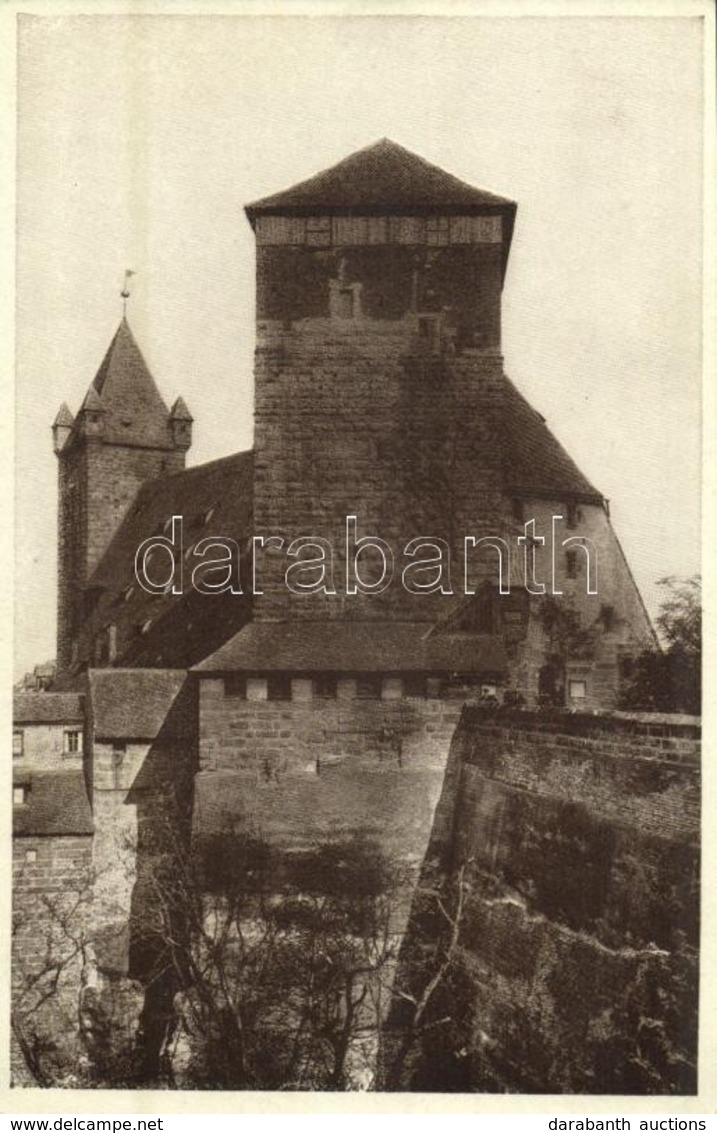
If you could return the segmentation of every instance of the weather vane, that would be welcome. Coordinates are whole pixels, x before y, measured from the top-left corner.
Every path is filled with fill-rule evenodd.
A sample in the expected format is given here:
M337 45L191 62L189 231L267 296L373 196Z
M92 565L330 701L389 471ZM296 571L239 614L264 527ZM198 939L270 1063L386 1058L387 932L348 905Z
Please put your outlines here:
M127 301L130 296L129 281L137 272L126 268L124 275L124 279L123 288L121 292L121 296L123 300L123 315L126 315Z

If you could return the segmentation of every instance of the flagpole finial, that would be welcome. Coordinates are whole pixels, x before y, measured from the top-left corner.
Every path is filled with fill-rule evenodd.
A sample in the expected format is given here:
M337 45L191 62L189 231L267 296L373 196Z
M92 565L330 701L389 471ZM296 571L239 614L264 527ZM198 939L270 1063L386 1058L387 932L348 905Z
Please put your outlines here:
M137 273L130 269L126 269L124 275L124 280L121 295L123 302L123 317L126 316L127 301L130 297L129 280Z

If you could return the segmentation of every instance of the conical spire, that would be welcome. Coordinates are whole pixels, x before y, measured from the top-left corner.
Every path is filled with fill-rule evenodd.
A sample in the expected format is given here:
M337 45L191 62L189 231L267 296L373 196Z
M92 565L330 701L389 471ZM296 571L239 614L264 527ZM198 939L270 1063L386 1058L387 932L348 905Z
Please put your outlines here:
M71 428L74 424L74 418L66 402L63 402L59 410L53 423L53 428L60 427L67 427Z
M52 426L54 452L58 454L62 451L74 426L74 418L66 403L63 402L57 414Z
M180 420L192 422L193 418L183 398L179 396L174 403L170 412L170 420Z
M132 333L126 318L123 318L94 379L83 404L83 409L93 408L104 413L104 440L111 442L158 448L173 447L168 411Z

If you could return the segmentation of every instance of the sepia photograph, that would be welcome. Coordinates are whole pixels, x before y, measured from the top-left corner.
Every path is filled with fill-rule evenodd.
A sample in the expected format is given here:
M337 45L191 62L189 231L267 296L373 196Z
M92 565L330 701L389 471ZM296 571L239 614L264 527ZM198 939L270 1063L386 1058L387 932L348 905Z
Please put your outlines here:
M16 227L11 939L7 1029L13 1098L34 1090L137 1091L158 1091L593 1097L692 1100L710 1084L699 1075L701 868L703 211L705 18L687 4L657 16L500 12L325 11L87 6L85 11L30 7L16 16Z

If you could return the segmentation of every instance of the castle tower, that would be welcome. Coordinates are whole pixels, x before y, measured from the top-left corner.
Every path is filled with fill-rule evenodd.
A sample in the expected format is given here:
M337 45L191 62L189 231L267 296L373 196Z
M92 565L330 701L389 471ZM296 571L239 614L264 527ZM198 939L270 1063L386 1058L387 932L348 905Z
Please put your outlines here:
M191 438L191 416L180 398L170 414L149 371L125 318L123 318L75 419L65 404L61 408L53 426L53 442L59 465L58 564L58 670L65 673L72 665L73 644L81 621L88 611L87 583L142 482L183 469Z
M503 372L500 351L501 294L516 210L515 203L471 187L385 138L308 181L246 207L257 242L257 337L255 379L255 530L284 538L286 549L295 537L313 534L345 549L345 516L356 515L358 536L381 536L400 554L407 541L424 535L443 539L458 555L464 534L496 534L503 514L500 401ZM399 582L383 593L346 597L340 583L336 597L295 594L282 582L286 563L267 552L259 576L264 595L255 602L255 620L346 618L434 620L441 596L409 595L399 581L404 562L395 561ZM379 578L382 556L361 555L361 576ZM334 564L340 580L345 576L345 561Z

